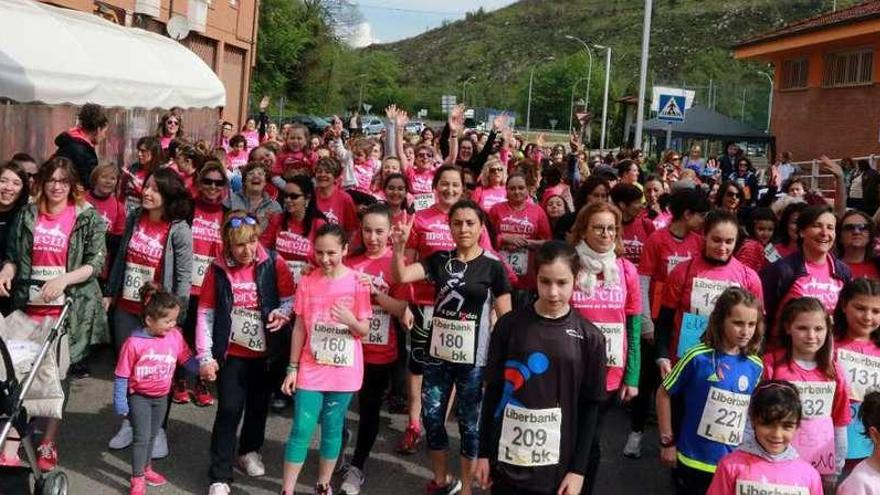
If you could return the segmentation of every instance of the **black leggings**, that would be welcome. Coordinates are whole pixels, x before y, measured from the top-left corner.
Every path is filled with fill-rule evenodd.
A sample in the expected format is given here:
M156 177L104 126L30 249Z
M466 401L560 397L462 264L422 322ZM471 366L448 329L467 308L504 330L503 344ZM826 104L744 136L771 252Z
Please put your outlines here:
M359 422L356 444L351 464L361 470L362 470L378 435L381 408L386 388L388 387L395 364L372 364L366 363L364 370L363 384L358 396L360 421Z
M647 420L650 415L653 405L653 400L660 382L659 370L655 362L655 345L643 339L641 341L641 358L639 388L639 393L633 400L631 406L631 431L640 433L644 431Z
M606 398L599 406L599 412L595 431L588 461L582 493L586 495L592 495L596 486L597 475L601 458L601 448L602 428L604 419L608 412L615 403L618 395L617 390L607 392Z

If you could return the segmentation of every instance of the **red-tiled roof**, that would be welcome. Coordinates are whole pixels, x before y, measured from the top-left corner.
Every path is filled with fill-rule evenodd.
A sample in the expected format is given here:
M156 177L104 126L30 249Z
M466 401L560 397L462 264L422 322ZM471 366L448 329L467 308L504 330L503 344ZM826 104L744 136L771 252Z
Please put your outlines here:
M852 23L880 17L880 1L872 0L849 8L823 14L814 17L791 23L780 29L758 35L740 42L735 47L741 47L793 35L822 29L828 27Z

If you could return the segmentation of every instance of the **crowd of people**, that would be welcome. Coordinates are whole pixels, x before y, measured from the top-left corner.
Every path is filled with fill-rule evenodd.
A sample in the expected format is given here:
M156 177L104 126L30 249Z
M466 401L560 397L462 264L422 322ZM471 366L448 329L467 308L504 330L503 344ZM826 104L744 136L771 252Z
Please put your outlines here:
M864 209L877 200L874 169L818 159L835 184L833 200L807 187L808 182L787 154L760 172L735 144L706 159L697 145L685 155L669 149L653 164L639 149L593 157L574 134L566 147L517 135L501 114L485 134L464 128L464 108L453 108L444 127L409 135L405 110L389 106L385 132L374 138L348 133L339 118L319 136L302 126L270 123L262 100L261 113L236 132L233 124L221 121L216 142L190 139L184 130L185 112L172 111L161 117L156 134L138 139L133 164L104 163L95 150L107 132L107 118L99 105L82 106L77 126L60 134L44 161L19 152L0 167L0 311L21 310L37 322L58 316L69 299L70 380L88 375L95 345L112 343L116 358L112 403L121 423L108 448L132 448L131 495L167 483L151 461L169 455L168 416L175 403L217 407L209 447L208 494L229 495L235 467L254 478L267 472L261 453L269 411L293 411L283 462L282 494L293 495L317 425L321 429L314 494L332 494L331 478L341 472L340 494L369 491L368 464L384 405L409 419L396 452L413 456L425 445L432 474L426 494L470 494L477 487L499 494L596 494L604 420L611 409L626 404L632 427L619 454L639 459L648 422L656 413L662 464L671 468L675 494L871 494L880 486L880 264L874 212ZM49 472L57 466L59 420L46 420L38 449L38 467ZM341 463L349 437L345 415L356 395L360 417L349 462ZM447 420L454 415L460 432L458 474L449 464ZM0 465L21 465L17 441L8 441L0 455Z

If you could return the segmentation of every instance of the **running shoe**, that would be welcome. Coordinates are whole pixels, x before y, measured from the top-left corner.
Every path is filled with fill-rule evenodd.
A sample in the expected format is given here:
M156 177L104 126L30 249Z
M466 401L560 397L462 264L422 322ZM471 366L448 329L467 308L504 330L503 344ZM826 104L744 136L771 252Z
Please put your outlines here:
M126 417L123 421L119 430L109 442L108 447L112 450L119 450L127 447L133 442L133 430L129 421Z
M175 379L172 388L172 402L179 404L185 404L190 402L190 392L187 388L185 379Z
M147 483L144 474L140 476L132 476L130 480L130 495L146 495L147 491Z
M230 495L231 491L229 484L221 482L215 482L210 485L209 490L209 495Z
M410 455L414 454L418 451L418 447L421 441L421 431L419 426L414 424L410 424L405 431L401 440L397 447L396 452L402 455Z
M167 457L169 454L169 450L166 430L161 427L154 440L151 457L153 459L161 459Z
M194 391L195 400L195 404L200 407L206 407L214 405L214 398L209 389L206 383L200 380L196 384Z
M271 401L270 406L271 411L277 414L283 413L287 408L290 403L289 397L279 393L274 393Z
M73 379L80 379L87 378L91 376L90 369L86 363L82 361L70 365L69 369L69 373Z
M447 477L447 483L443 485L438 485L433 479L428 483L426 489L426 495L453 495L458 493L461 491L462 485L461 481L453 477Z
M340 495L358 495L365 480L363 472L355 466L349 465L347 471L345 478L340 488Z
M332 495L333 491L329 483L328 484L316 483L314 491L314 495Z
M147 485L155 487L163 485L167 483L167 479L161 474L154 471L151 464L148 464L145 468L144 472L144 476Z
M58 459L57 447L55 442L48 442L44 441L38 446L37 451L38 456L37 463L39 469L43 472L48 472L54 470L57 465Z
M254 451L238 457L237 459L239 468L251 477L259 477L265 475L265 467L262 461L261 456L258 452Z
M629 433L623 452L623 455L628 458L639 459L641 456L641 449L643 433L633 431Z

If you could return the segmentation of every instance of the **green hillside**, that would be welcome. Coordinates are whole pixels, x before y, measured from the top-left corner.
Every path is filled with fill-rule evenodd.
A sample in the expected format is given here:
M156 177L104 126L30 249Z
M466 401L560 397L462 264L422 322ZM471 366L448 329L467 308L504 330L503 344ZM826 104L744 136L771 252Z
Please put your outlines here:
M587 74L588 58L581 45L564 37L568 34L613 48L611 98L636 94L644 0L524 0L490 13L480 11L468 14L467 18L399 42L370 47L360 55L365 58L391 60L396 70L396 97L411 108L425 108L437 115L441 94L462 94L462 83L473 75L476 79L467 86L468 105L514 109L525 114L529 71L535 69L532 114L532 127L549 127L548 120L555 117L566 128L572 85ZM768 83L757 71L767 69L756 64L733 61L730 48L737 41L790 22L831 10L832 0L655 0L648 83L696 86L699 101L707 102L710 79L716 88L716 109L762 128L766 119ZM604 52L594 49L590 108L600 109L604 77ZM367 95L380 104L381 97L369 94L380 89L369 85ZM837 0L838 9L852 5L857 1ZM576 93L584 95L583 82Z

